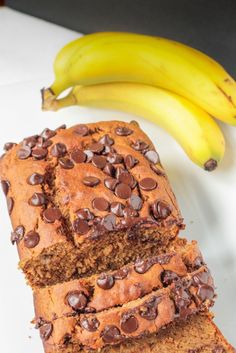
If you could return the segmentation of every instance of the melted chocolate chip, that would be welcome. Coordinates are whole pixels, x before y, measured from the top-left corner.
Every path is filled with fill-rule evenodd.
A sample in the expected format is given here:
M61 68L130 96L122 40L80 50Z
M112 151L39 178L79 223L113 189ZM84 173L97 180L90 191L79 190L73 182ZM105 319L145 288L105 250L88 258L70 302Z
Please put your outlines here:
M17 152L17 155L19 159L23 160L29 158L31 155L31 148L27 146L25 146L21 147Z
M138 140L130 146L132 147L132 148L138 151L142 151L141 152L145 150L149 147L149 145L143 141L139 140Z
M183 287L176 287L174 291L174 299L177 312L182 319L188 318L187 317L190 313L191 315L191 310L192 309L188 308L191 303L191 299L189 294L187 292Z
M170 285L170 284L179 280L180 279L178 275L174 272L169 270L166 270L161 273L161 282L162 282L164 287L166 287Z
M111 275L105 274L107 273L103 273L98 277L97 282L98 287L99 287L105 290L111 289L114 285L115 284L114 277Z
M141 198L137 195L133 195L135 194L131 195L130 200L129 198L129 202L131 206L134 210L138 210L138 211L142 208L143 202Z
M89 221L89 220L93 220L94 219L94 215L88 208L84 208L79 210L76 212L77 217L81 219Z
M48 153L47 149L43 148L42 148L37 147L32 150L32 155L36 160L40 160L44 159L47 155Z
M110 146L114 144L114 140L107 134L105 135L101 138L99 139L99 143L101 143L105 145L109 145Z
M122 280L128 276L129 270L128 268L125 268L121 269L115 272L114 275L113 274L115 280Z
M44 194L42 193L34 193L31 198L30 198L28 202L32 206L38 207L43 205L46 204L46 198Z
M150 162L154 164L156 164L160 162L159 157L159 156L156 151L152 150L150 150L146 152L145 155L145 156L149 161Z
M138 217L139 215L139 213L131 207L126 207L123 211L123 213L124 217L128 219L129 218Z
M155 320L158 314L158 305L161 301L161 297L152 297L152 298L144 303L139 309L139 315L143 318L147 320Z
M171 206L164 201L155 201L152 206L152 210L154 218L158 220L163 220L170 216L172 212L172 206Z
M86 220L84 220L80 218L79 218L75 220L72 225L73 226L73 230L78 234L82 235L88 233L88 232L90 228Z
M108 175L113 177L114 176L115 176L116 169L115 168L112 164L108 163L106 163L105 168L104 166L103 172Z
M84 185L88 186L93 187L99 184L100 183L100 179L97 178L93 176L86 176L88 177L84 177L83 180L82 179Z
M52 156L54 157L61 158L59 157L64 157L67 152L67 148L66 148L65 144L61 143L57 143L51 148L51 152L50 150Z
M52 333L53 329L53 327L52 323L48 323L44 324L44 325L40 327L39 332L40 330L40 336L43 341L47 341L50 337Z
M93 143L88 146L88 149L92 151L93 153L97 153L98 154L102 152L104 148L104 145L102 143L96 142L97 143Z
M128 199L131 195L131 190L130 186L126 185L128 184L121 183L117 185L115 189L115 193L117 197L124 199Z
M23 140L23 145L26 146L30 147L31 148L35 147L37 142L38 136L39 135L36 135L28 137Z
M74 163L84 163L86 161L87 157L87 156L82 150L76 149L78 150L74 150L71 154L71 159L72 159Z
M111 154L107 156L107 161L110 163L115 164L119 164L123 162L123 156L119 154L115 153L111 153Z
M2 189L5 195L6 197L7 195L9 190L10 184L11 183L7 180L2 180L1 183Z
M72 169L74 167L74 163L68 158L60 158L59 161L60 166L64 169Z
M94 208L100 211L105 211L109 209L109 202L105 199L101 197L99 197L94 199L93 198L92 204L93 208Z
M38 233L34 231L30 231L25 235L24 240L24 245L28 248L33 248L38 245L39 241L40 241L40 237Z
M73 132L81 136L87 136L89 132L89 128L84 124L80 124L76 126Z
M103 169L105 167L106 163L106 158L102 156L96 155L95 155L92 160L92 164L96 167L100 169Z
M19 242L19 241L24 238L23 237L25 232L25 228L21 225L17 226L11 234L11 242L14 246L14 244Z
M114 215L113 214L109 214L107 215L103 218L101 224L107 229L105 230L111 231L115 229L116 223L116 219Z
M127 136L132 134L133 132L134 131L126 127L120 127L122 126L118 127L115 129L115 133L120 136Z
M82 328L90 332L95 332L98 328L100 324L100 323L97 319L96 317L85 317L81 319L80 324Z
M113 202L110 207L111 212L115 214L115 215L119 217L123 217L123 215L124 205L122 203L118 202Z
M138 325L138 321L136 317L129 313L124 313L126 314L123 314L121 319L121 323L120 323L122 331L128 334L130 334L134 332L138 329L139 323Z
M45 222L49 223L53 223L57 220L61 220L60 219L62 216L61 212L58 208L54 207L50 207L52 208L47 208L43 213L43 218Z
M150 191L156 188L157 187L157 183L154 179L147 177L149 178L143 178L139 183L140 188L145 191Z
M107 325L101 333L101 336L104 342L110 344L115 343L119 341L120 341L121 337L120 331L116 326L112 325Z
M27 183L30 185L34 185L32 186L42 184L44 181L44 176L38 173L34 173L27 178Z
M73 308L73 310L78 311L82 311L86 307L88 300L86 296L83 292L76 290L68 293L66 297L66 301L69 306Z
M50 128L45 128L41 134L39 135L42 137L46 140L50 139L51 138L56 135L56 132L52 130L48 129Z
M7 197L7 206L9 215L11 215L14 205L14 201L12 197Z
M106 178L104 181L104 185L109 189L113 191L114 191L116 186L117 186L118 182L116 179L112 178Z
M5 151L9 151L10 150L15 146L16 146L16 143L10 142L8 142L4 144L3 148Z
M86 161L87 163L91 162L92 158L93 158L94 154L92 151L88 150L84 150L84 152L86 155L87 156Z
M150 164L151 169L159 176L165 176L165 173L159 168L154 164Z
M201 284L198 289L198 290L197 294L199 298L203 301L208 300L210 300L214 298L214 288L212 286L205 284Z
M139 162L136 158L131 155L127 155L124 160L125 165L127 169L131 169Z

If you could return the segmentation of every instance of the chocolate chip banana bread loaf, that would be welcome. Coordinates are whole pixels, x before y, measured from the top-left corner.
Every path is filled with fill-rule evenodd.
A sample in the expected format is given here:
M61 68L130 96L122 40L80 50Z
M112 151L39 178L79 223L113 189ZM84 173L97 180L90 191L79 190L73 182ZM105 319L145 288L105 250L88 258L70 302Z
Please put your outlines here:
M32 287L50 285L79 277L101 272L108 269L117 269L133 260L163 253L171 240L175 238L183 223L175 198L160 162L159 157L152 143L140 129L136 122L127 123L115 121L85 125L81 124L68 129L63 126L54 131L46 129L39 135L27 137L19 144L9 143L5 145L6 154L2 158L0 164L1 183L7 199L7 204L13 227L11 241L17 244L20 259L20 265Z

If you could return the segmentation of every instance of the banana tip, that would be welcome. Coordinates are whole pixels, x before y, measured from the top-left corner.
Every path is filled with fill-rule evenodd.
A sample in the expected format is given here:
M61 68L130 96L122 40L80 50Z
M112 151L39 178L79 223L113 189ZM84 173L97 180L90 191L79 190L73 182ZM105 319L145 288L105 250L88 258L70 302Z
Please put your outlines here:
M53 104L56 98L56 97L52 89L50 87L48 88L42 88L40 92L41 92L41 97L42 101L41 106L42 110L46 111L50 110L54 110L53 108Z
M206 171L210 171L209 172L214 170L216 169L218 165L217 161L213 159L209 159L204 165L204 168Z

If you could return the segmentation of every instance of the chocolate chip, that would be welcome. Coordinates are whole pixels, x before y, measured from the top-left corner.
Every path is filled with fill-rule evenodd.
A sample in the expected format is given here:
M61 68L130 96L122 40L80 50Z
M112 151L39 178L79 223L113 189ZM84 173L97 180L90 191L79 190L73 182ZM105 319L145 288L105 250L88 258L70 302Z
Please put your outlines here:
M47 149L43 148L42 148L37 147L32 150L32 155L35 159L40 160L44 159L47 155L48 153Z
M30 201L28 201L31 206L35 206L36 207L41 206L45 204L46 204L46 198L44 194L42 193L34 193L30 199L28 200Z
M112 213L113 213L117 216L119 217L123 217L123 215L124 205L122 203L118 202L113 202L111 205L110 209Z
M44 324L44 325L40 327L39 332L40 330L40 336L43 341L47 341L50 337L52 333L53 329L53 324L51 323L48 323Z
M38 233L34 231L30 231L25 235L24 240L24 245L28 248L34 248L39 243L40 239L40 237Z
M145 155L145 156L149 161L150 162L154 164L156 164L160 162L159 156L156 151L152 150L150 150L146 152Z
M72 162L78 163L82 163L86 161L87 156L83 151L78 149L79 150L74 150L71 154L71 159L74 161Z
M59 158L65 156L66 152L67 154L67 149L65 144L61 143L57 143L51 148L50 152L53 157L55 157Z
M93 198L92 204L93 208L94 208L100 211L105 211L109 209L109 202L105 199L101 197L99 197L94 199Z
M120 176L120 175L125 172L125 169L123 167L119 166L116 168L116 171L115 176L118 180Z
M132 134L133 132L134 131L126 127L118 127L115 129L115 133L120 136L127 136Z
M3 192L5 195L6 196L7 196L10 186L10 182L7 180L2 180L1 183L2 188Z
M23 237L25 232L25 228L21 225L17 226L11 234L11 242L14 246L14 244L19 242L19 241L24 238Z
M105 135L99 139L99 142L105 145L109 145L110 146L114 144L114 140L107 134Z
M3 148L5 151L9 151L10 150L15 146L16 146L16 143L10 142L6 142L8 143L5 143Z
M132 194L129 200L129 202L131 206L134 210L140 210L142 208L143 202L141 198L137 195L133 194L133 196Z
M86 161L87 163L91 162L92 158L93 158L94 154L92 151L88 150L84 150L84 154L85 153L87 157Z
M139 183L139 185L141 189L146 191L150 191L156 188L157 187L157 183L154 179L147 177L149 178L146 178L142 179Z
M88 186L93 187L99 184L100 183L100 179L97 178L93 176L86 176L88 177L84 177L82 181L84 185Z
M105 274L107 273L103 273L98 277L97 282L98 287L99 287L105 290L111 289L114 285L115 284L114 277L111 275Z
M171 205L168 204L164 201L155 201L152 206L152 210L154 218L158 219L156 220L161 220L165 219L170 216L171 212L172 214L172 209Z
M123 162L123 156L119 154L115 153L111 153L111 154L107 156L107 161L110 163L115 164L119 164Z
M198 290L197 294L199 298L203 301L208 300L210 300L214 298L214 288L211 286L207 284L201 284L198 289Z
M128 268L125 268L121 269L117 271L113 274L115 280L121 280L127 277L129 272L129 269Z
M154 164L150 164L151 169L158 175L161 176L165 176L165 173L159 168Z
M60 158L59 161L60 166L64 169L72 169L74 167L74 163L68 158L67 158L63 157L65 158Z
M77 311L81 311L81 310L85 309L85 308L87 304L88 300L86 296L83 292L76 290L68 293L66 297L66 301L69 306L73 308L73 310Z
M130 186L126 185L128 184L121 183L117 185L115 189L115 193L117 197L124 199L128 199L131 195L131 190Z
M80 324L82 328L90 332L95 332L98 328L100 324L96 317L89 317L87 318L85 317L81 319Z
M89 131L89 128L84 124L80 124L76 126L73 132L81 136L85 136L88 135Z
M9 215L11 215L14 205L14 201L12 197L7 197L7 206Z
M146 273L154 264L156 262L151 261L147 259L148 260L141 259L137 259L134 265L134 269L137 273L142 274Z
M161 273L161 282L162 282L164 287L166 287L170 285L170 284L179 280L180 279L178 275L174 272L169 270L166 270Z
M116 179L112 178L106 178L104 181L104 185L109 189L113 191L114 191L116 186L117 186L118 182Z
M115 168L112 164L108 163L107 162L103 170L104 173L113 177L114 176L115 176L116 169Z
M50 128L45 128L41 134L39 135L42 137L46 140L50 139L51 138L56 135L56 132L52 130L48 129Z
M108 145L104 145L104 148L102 152L102 155L107 155L113 153L115 153L116 152L114 148Z
M95 155L92 160L92 164L96 167L100 169L103 169L105 167L106 163L106 158L102 156L96 155Z
M23 145L26 146L30 147L31 148L35 147L37 142L38 136L39 135L36 135L28 137L23 140Z
M191 314L191 310L192 309L188 308L191 303L191 299L190 296L184 288L180 287L174 290L174 300L177 311L177 312L182 319L186 319L189 314Z
M128 156L125 156L124 162L127 169L131 169L139 162L136 158L131 155L126 155Z
M77 233L82 235L88 233L88 232L90 228L86 220L84 220L80 218L79 218L74 221L72 227L73 225L73 230Z
M94 218L94 214L87 208L83 208L81 209L76 212L77 217L81 219L89 221L89 220L93 220Z
M102 219L101 224L107 229L105 230L111 231L115 229L116 223L116 219L114 215L113 214L109 214L107 215Z
M219 346L219 345L215 347L212 351L212 353L225 353L226 352L223 346ZM236 353L236 350L234 349L232 350Z
M108 344L116 343L116 342L120 341L121 337L120 330L114 325L107 325L101 333L101 336L104 342Z
M160 297L152 297L152 298L144 303L139 309L139 313L141 317L147 320L155 320L158 314L158 304L160 303L161 299Z
M54 207L50 207L52 208L47 208L43 213L43 218L45 222L49 223L53 223L57 220L61 220L60 219L62 216L61 212L58 208Z
M19 159L23 160L29 158L31 155L31 148L27 146L25 146L21 147L17 152L17 155Z
M98 154L102 152L104 148L104 145L102 143L96 142L91 144L88 147L88 149L92 151L93 153L97 153Z
M127 207L123 210L123 214L125 218L129 218L138 217L139 215L138 211L135 210L131 207Z
M38 185L43 183L44 181L44 176L38 173L34 173L27 178L27 183L30 185Z
M119 182L122 183L129 185L131 188L134 182L134 179L132 175L127 171L125 171L121 173L120 174L118 177Z
M130 146L132 147L132 148L136 150L141 152L145 150L149 147L149 145L143 141L139 140L138 140Z
M62 125L55 129L57 131L62 129L66 129L66 124L62 124Z
M122 331L128 334L130 334L134 332L138 329L139 326L137 318L129 313L124 313L122 316L120 326L121 324L121 327Z

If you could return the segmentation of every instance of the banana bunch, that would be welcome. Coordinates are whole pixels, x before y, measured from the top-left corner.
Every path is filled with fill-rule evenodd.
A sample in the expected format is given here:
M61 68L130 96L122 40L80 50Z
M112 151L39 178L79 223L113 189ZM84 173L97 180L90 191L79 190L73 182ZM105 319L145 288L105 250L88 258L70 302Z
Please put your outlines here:
M236 83L220 65L206 55L194 49L184 45L167 39L129 33L106 32L87 35L68 44L58 53L54 63L55 79L50 87L42 90L42 109L47 110L56 110L66 106L77 104L81 105L121 110L141 116L156 123L170 133L183 148L192 161L208 171L214 170L224 155L225 145L224 137L213 117L232 125L236 125ZM68 88L73 88L66 97L58 99L59 95Z

